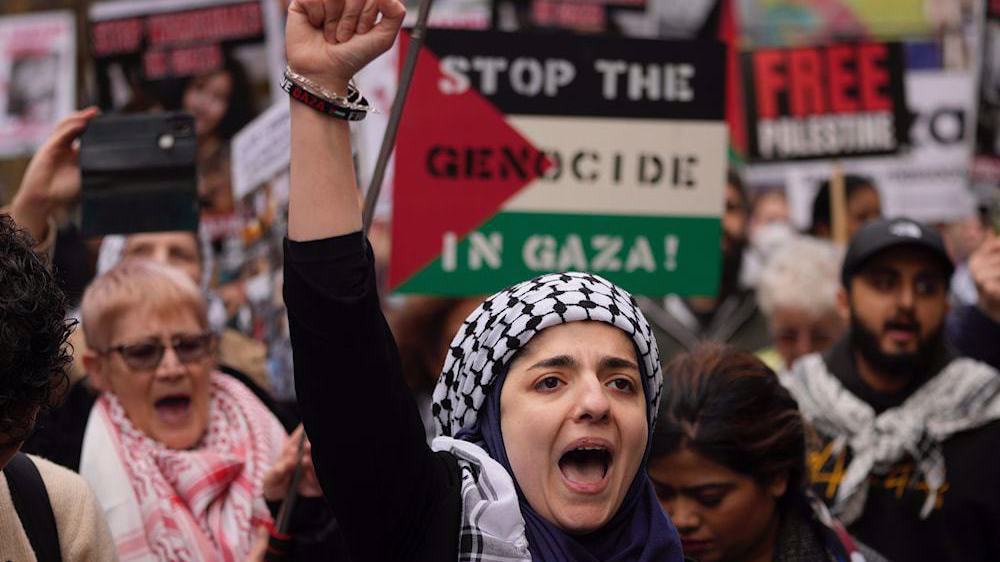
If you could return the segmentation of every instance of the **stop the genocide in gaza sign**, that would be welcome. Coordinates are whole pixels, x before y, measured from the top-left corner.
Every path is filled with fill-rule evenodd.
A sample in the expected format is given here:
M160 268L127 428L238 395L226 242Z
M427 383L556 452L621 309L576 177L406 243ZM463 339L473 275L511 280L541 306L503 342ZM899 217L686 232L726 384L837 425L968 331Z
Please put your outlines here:
M907 144L909 127L904 90L902 45L898 43L858 43L784 49L762 49L743 54L743 71L747 81L747 115L750 159L759 162L894 154Z
M720 264L720 219L725 181L727 134L724 122L724 48L718 44L432 30L422 49L396 146L390 287L402 292L447 295L481 295L546 272L576 270L600 274L639 294L713 294L717 289Z

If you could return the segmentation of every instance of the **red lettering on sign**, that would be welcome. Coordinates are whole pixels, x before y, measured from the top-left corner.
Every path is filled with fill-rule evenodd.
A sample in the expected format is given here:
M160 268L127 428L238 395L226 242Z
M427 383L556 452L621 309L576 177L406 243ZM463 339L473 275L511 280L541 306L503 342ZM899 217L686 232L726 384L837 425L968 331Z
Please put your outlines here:
M172 65L175 76L187 76L209 72L220 68L223 63L223 56L219 45L213 44L173 50L172 55Z
M5 38L8 45L18 45L23 46L27 43L31 43L36 48L40 48L42 43L49 42L57 39L61 36L71 33L70 29L65 25L61 23L42 23L38 24L30 24L23 28L16 28L10 31Z
M813 115L890 111L894 105L889 89L890 83L889 53L887 45L876 43L857 45L835 45L824 48L807 48L756 51L752 56L757 115L759 119L771 119L781 116L803 117Z
M223 63L223 55L219 45L211 44L171 50L157 50L146 52L143 58L145 77L152 80L174 77L181 77L207 73L221 68Z
M859 109L858 101L852 91L856 91L857 83L856 68L853 69L849 66L855 66L854 59L854 47L843 45L829 47L826 52L829 77L829 86L831 110L836 113L845 113L854 112Z
M795 116L804 116L814 114L823 114L826 110L824 99L824 88L820 56L816 49L796 49L789 54L790 82L795 87L791 90L789 102L791 114Z
M570 28L580 30L600 31L604 29L606 24L606 11L604 6L599 4L590 4L583 2L565 2L558 0L553 1L547 0L534 0L531 8L533 21L538 25Z
M754 75L757 111L758 118L773 118L779 116L778 95L787 89L788 85L784 72L785 60L785 53L778 51L765 51L756 52L753 58L754 66Z
M225 40L252 37L263 34L263 23L260 6L255 2L250 3L150 16L146 22L148 40L151 46L160 46L209 41L215 42Z
M169 73L166 52L153 51L145 53L143 61L145 78L153 80L165 77Z
M127 53L137 51L141 42L143 27L142 20L138 18L132 18L123 20L107 21L94 24L91 30L94 56L102 57L120 53Z
M861 45L858 50L858 64L861 84L860 95L862 105L869 111L882 111L891 110L893 104L885 90L889 83L889 76L887 66L887 51L884 44L872 43Z

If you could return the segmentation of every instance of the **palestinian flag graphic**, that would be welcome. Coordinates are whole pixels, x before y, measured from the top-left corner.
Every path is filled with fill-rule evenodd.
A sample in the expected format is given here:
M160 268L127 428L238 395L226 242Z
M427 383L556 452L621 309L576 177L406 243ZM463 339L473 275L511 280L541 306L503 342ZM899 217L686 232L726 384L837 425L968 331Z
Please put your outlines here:
M600 274L639 294L712 294L717 287L720 262L720 229L726 162L726 128L724 120L724 49L720 44L570 37L559 43L551 37L502 33L432 30L420 55L396 146L390 287L402 292L447 295L482 295L548 271L577 270Z

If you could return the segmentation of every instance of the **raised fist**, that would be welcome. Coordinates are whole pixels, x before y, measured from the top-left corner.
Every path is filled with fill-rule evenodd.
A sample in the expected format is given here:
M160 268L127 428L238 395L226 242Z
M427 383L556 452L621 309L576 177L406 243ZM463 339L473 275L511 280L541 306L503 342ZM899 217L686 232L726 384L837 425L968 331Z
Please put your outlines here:
M345 94L347 82L368 63L391 47L403 22L405 8L399 0L293 0L289 6L286 28L286 56L291 69L341 96Z

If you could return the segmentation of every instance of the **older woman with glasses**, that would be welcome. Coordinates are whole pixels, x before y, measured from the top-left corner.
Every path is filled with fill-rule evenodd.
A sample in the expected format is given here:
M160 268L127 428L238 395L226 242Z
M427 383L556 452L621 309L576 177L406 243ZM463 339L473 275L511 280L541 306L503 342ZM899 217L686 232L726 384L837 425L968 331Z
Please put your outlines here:
M215 370L216 337L208 330L206 303L196 284L181 271L146 260L128 260L94 281L82 299L83 328L89 348L83 361L95 387L102 393L90 414L83 446L80 472L94 489L108 520L121 560L245 560L257 535L257 526L272 519L263 500L263 477L285 447L287 436L278 421L243 384Z

